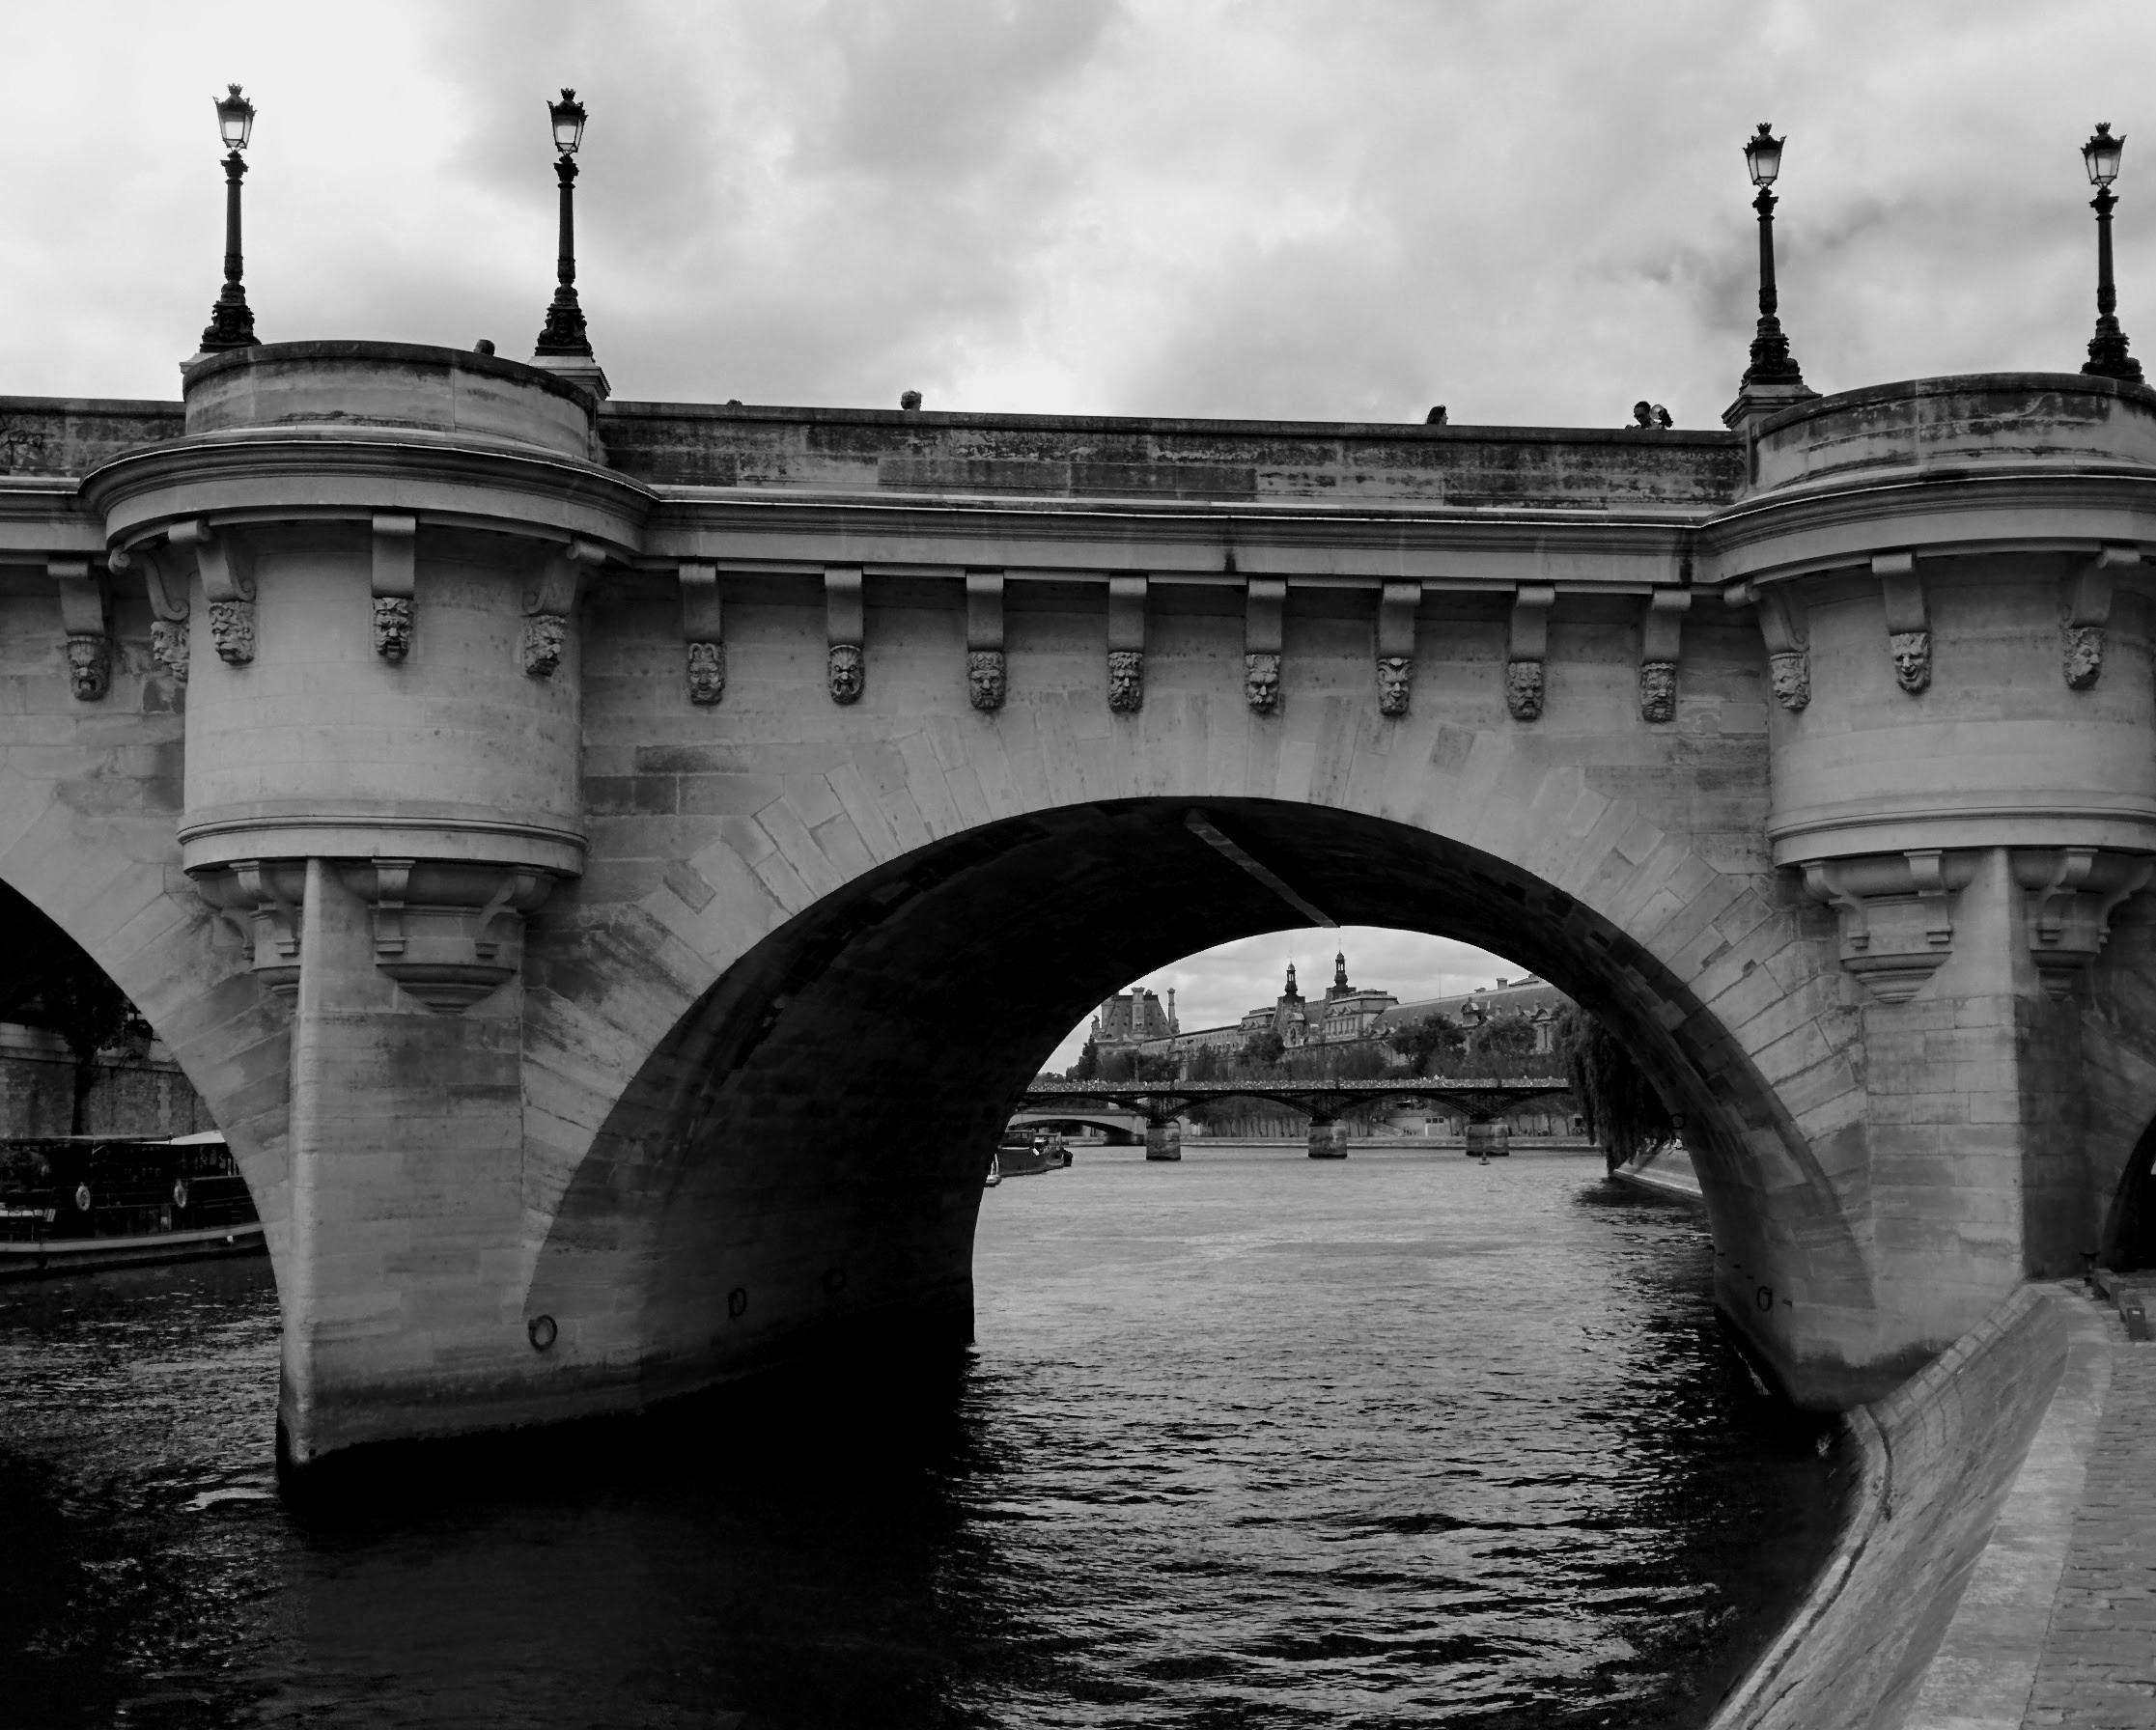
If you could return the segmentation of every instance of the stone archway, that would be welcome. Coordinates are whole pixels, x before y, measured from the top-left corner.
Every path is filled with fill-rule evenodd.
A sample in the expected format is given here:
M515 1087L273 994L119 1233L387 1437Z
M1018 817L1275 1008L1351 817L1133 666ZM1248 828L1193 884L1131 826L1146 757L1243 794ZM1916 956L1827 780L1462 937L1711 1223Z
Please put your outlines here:
M526 1308L558 1325L556 1390L598 1407L688 1389L865 1327L962 1335L969 1329L971 1239L985 1153L1023 1087L1069 1025L1123 980L1218 941L1308 922L1276 885L1343 922L1418 929L1470 941L1521 961L1629 1033L1659 1080L1686 1108L1715 1222L1722 1307L1801 1395L1816 1405L1845 1400L1868 1372L1837 1340L1837 1303L1868 1292L1869 1272L1835 1188L1751 1059L1660 958L1585 903L1517 866L1401 822L1285 800L1208 800L1203 819L1259 869L1244 869L1192 831L1188 799L1135 798L1042 810L933 842L829 893L741 957L669 1031L622 1095L565 1191L532 1275Z

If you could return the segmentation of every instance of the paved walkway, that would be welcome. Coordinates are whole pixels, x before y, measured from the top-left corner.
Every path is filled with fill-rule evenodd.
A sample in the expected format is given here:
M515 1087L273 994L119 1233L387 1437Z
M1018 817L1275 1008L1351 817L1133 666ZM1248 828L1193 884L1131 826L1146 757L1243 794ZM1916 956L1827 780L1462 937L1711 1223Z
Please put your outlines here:
M2156 1725L2156 1343L2114 1343L2111 1378L2024 1724L2031 1730L2149 1730Z

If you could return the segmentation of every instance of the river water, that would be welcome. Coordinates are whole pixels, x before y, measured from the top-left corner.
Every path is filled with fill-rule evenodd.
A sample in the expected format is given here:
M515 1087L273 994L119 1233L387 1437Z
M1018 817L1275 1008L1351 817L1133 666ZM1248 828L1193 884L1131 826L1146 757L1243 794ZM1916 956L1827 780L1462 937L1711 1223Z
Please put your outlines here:
M880 1367L727 1397L510 1455L482 1450L325 1509L286 1505L269 1468L279 1327L266 1261L0 1289L0 1724L722 1726L773 1730L921 1726L1652 1726L1694 1724L1801 1591L1830 1540L1834 1507L1816 1428L1778 1414L1714 1334L1705 1232L1688 1211L1611 1190L1595 1158L1384 1152L1315 1163L1292 1149L1190 1150L1181 1165L1146 1164L1134 1150L1081 1150L1075 1169L1009 1182L985 1195L977 1251L978 1347L938 1374Z

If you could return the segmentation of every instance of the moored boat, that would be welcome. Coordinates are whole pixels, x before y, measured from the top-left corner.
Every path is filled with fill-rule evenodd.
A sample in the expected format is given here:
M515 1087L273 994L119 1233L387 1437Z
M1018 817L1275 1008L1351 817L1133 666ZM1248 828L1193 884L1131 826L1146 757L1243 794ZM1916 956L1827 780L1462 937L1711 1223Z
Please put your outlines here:
M1014 1128L1006 1130L992 1158L990 1186L1003 1179L1031 1175L1066 1168L1073 1163L1070 1150L1063 1136L1057 1132L1041 1133Z
M108 1136L34 1137L0 1140L0 1279L260 1253L266 1245L260 1217L221 1133L211 1131L170 1139Z

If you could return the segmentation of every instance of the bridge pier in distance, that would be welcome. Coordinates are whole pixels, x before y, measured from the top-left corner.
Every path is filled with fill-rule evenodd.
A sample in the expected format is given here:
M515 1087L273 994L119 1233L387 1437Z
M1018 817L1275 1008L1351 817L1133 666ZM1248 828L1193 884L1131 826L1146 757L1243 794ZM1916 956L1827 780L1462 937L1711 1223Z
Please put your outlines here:
M1145 1133L1146 1159L1150 1161L1181 1161L1182 1130L1180 1122L1172 1117L1148 1119Z
M1466 1127L1464 1151L1468 1157L1506 1157L1509 1153L1509 1127L1504 1121L1470 1121Z
M1308 1126L1308 1158L1315 1159L1344 1159L1348 1154L1348 1128L1345 1122L1336 1118L1313 1115Z

